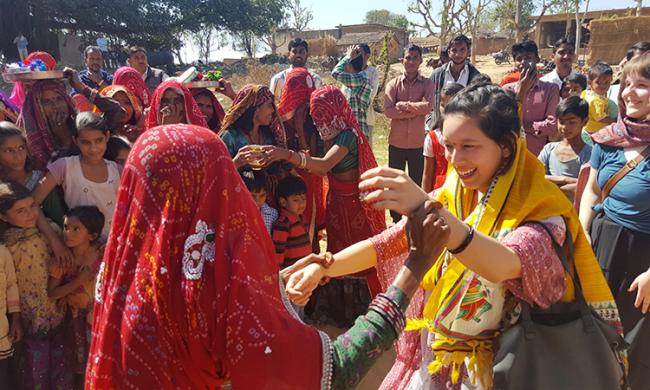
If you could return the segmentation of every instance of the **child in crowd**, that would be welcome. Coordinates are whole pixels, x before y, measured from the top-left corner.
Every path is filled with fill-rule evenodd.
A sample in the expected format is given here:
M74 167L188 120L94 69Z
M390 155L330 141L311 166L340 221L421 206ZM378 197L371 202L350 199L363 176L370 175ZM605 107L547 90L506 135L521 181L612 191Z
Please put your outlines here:
M561 96L562 99L566 99L570 96L576 96L580 97L583 92L587 89L587 78L582 74L575 72L573 72L564 79L562 83Z
M278 185L277 195L281 210L279 217L273 226L272 233L273 242L275 243L277 261L281 268L289 266L312 252L312 247L307 227L302 218L302 215L306 208L306 194L307 190L305 182L299 177L291 175L281 180Z
M591 154L592 146L585 143L581 137L582 129L589 117L589 106L586 101L576 96L571 96L559 103L556 113L558 122L558 129L563 137L561 141L546 144L538 157L546 167L546 178L555 184L573 201L575 193L577 180L581 166L589 161Z
M113 216L117 192L120 180L121 168L118 164L112 161L105 160L103 156L106 150L109 136L109 131L104 118L94 113L84 112L78 114L76 118L76 126L77 134L73 134L73 140L80 149L81 155L61 158L48 165L48 173L34 192L34 197L39 205L57 184L63 186L65 202L69 208L85 205L96 205L105 217L102 238L107 239Z
M13 181L21 184L31 191L34 190L44 175L44 172L33 168L28 156L27 143L24 133L13 124L8 122L0 122L0 180L5 181ZM51 191L42 203L42 208L44 215L53 221L62 227L65 209L60 192L59 190Z
M251 194L255 203L259 209L268 232L271 234L273 227L278 218L278 211L267 204L266 175L263 171L258 171L246 170L241 173L244 183Z
M434 127L425 137L423 152L424 158L424 165L422 183L422 188L428 193L440 187L445 181L448 165L445 154L440 126L440 120ZM440 107L440 112L444 113L445 104L455 95L463 89L463 85L456 83L451 83L444 86L441 92Z
M597 62L589 69L588 78L589 89L582 92L581 97L587 101L589 105L589 119L585 127L587 133L592 134L615 121L617 114L616 103L609 99L607 96L613 77L613 70L609 65L603 62Z
M111 136L108 140L106 150L104 154L104 159L115 162L121 166L124 166L128 157L131 147L130 143L124 137L120 136Z
M65 309L54 300L49 298L47 290L48 276L48 268L51 264L53 254L46 239L36 226L38 215L38 207L33 198L30 191L17 182L0 183L0 238L11 254L15 268L20 300L21 321L24 332L24 340L16 352L17 368L12 374L15 381L25 388L32 389L69 389L73 387L74 379L73 373L69 365L70 359L64 323Z
M5 246L0 245L0 383L9 385L10 381L9 372L9 359L13 354L14 350L13 346L21 340L22 336L22 328L20 322L20 314L19 293L12 256Z
M63 234L66 246L73 252L75 262L72 267L62 267L58 265L54 265L49 268L48 295L52 299L59 300L66 303L72 314L72 327L74 335L76 362L76 388L83 388L83 381L90 340L90 333L92 325L92 312L95 283L102 257L99 241L104 223L104 216L96 206L79 206L70 210L65 217Z

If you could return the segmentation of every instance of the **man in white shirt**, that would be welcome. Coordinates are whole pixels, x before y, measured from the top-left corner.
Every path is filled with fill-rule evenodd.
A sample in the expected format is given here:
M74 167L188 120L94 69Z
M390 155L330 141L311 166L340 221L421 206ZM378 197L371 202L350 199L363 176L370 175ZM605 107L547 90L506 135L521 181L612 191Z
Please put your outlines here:
M481 73L469 62L469 58L471 50L471 41L467 36L460 34L450 40L447 51L449 58L449 62L442 66L434 70L430 77L433 81L436 88L433 107L431 113L427 116L425 128L432 131L441 114L439 109L440 101L440 95L443 87L448 84L457 83L467 87L470 81Z
M551 72L543 76L540 80L545 82L549 82L557 85L560 90L562 89L562 84L564 79L571 74L574 73L573 66L576 56L574 43L565 37L555 42L553 49L553 60L556 68Z
M286 77L289 71L295 67L305 67L309 56L309 50L307 42L300 38L295 38L289 42L288 47L289 52L288 55L288 59L291 65L289 68L278 73L271 78L270 84L269 88L274 95L276 100L276 103L280 101ZM311 70L309 71L313 78L315 83L315 88L320 88L323 84L321 78Z

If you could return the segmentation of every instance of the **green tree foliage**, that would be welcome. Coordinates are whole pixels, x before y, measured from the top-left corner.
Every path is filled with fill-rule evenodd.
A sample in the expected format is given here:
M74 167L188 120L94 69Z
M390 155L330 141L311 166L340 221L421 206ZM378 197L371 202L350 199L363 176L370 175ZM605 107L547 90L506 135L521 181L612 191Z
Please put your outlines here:
M41 49L56 53L56 41L52 42L52 32L63 30L79 32L93 41L96 36L100 34L126 45L140 45L152 49L179 49L183 32L196 32L205 28L213 28L218 31L240 32L248 31L258 35L264 34L281 21L285 4L284 0L21 0L0 0L0 32L2 37L15 37L21 30L30 42L30 50ZM3 39L0 45L0 50L8 57L15 57L16 49L10 39Z
M379 24L406 29L409 27L409 22L406 16L390 12L389 10L383 9L378 10L373 10L367 11L365 18L365 23Z

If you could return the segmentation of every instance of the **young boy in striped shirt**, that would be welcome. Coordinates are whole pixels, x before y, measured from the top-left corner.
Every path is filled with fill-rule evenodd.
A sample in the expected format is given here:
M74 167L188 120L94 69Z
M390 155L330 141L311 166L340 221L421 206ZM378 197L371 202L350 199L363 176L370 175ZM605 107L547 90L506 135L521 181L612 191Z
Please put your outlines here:
M304 213L307 202L306 194L307 190L305 182L299 176L288 176L280 181L277 190L277 196L281 209L279 217L273 226L272 235L273 240L276 250L276 259L281 268L284 268L291 265L300 259L310 254L312 248L307 226L304 222L302 214Z

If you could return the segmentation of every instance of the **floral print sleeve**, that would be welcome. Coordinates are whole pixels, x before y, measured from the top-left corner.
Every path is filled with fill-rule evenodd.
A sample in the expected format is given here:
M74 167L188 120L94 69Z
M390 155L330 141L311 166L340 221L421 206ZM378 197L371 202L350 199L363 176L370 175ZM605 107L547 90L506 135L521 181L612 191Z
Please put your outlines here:
M332 389L345 389L354 388L363 378L369 369L384 352L390 348L401 330L395 330L394 325L377 312L371 310L366 314L357 318L353 327L336 339L332 344L333 363L332 382ZM385 294L394 302L398 304L403 313L408 306L409 298L398 288L391 286Z
M517 297L532 305L536 305L544 309L556 302L563 296L566 288L565 272L562 264L556 253L550 237L546 230L541 226L533 224L527 224L517 228L503 238L501 242L517 254L521 262L521 277L505 281L506 287ZM555 242L563 243L567 227L561 217L553 217L541 222L550 230L554 237Z

